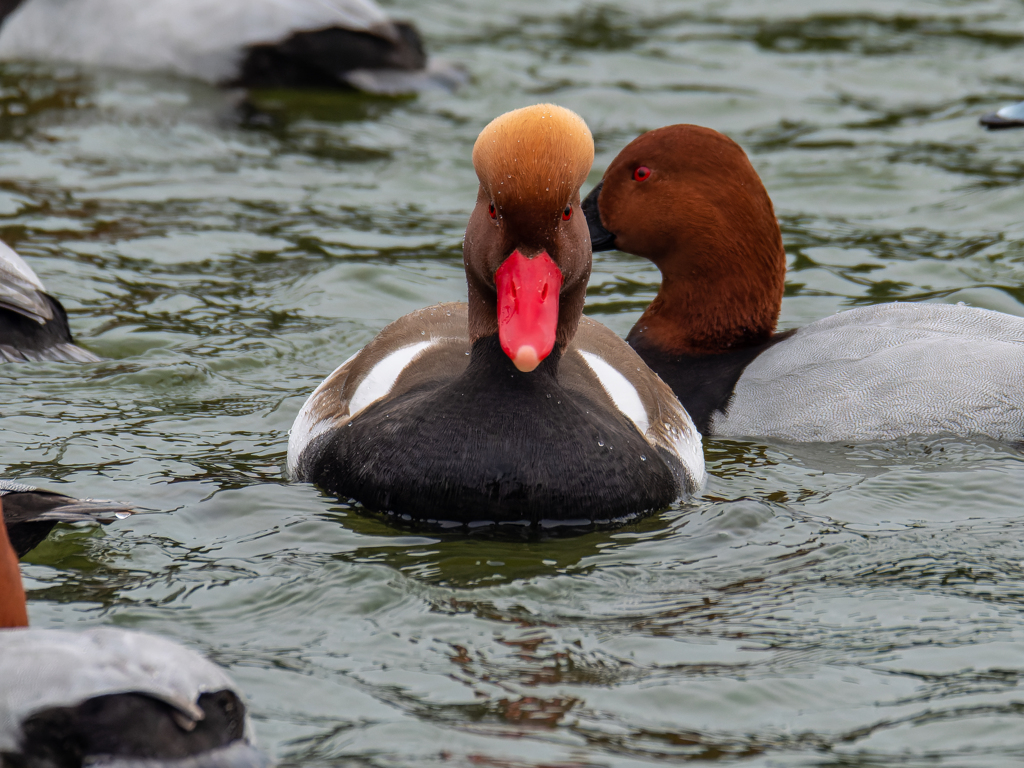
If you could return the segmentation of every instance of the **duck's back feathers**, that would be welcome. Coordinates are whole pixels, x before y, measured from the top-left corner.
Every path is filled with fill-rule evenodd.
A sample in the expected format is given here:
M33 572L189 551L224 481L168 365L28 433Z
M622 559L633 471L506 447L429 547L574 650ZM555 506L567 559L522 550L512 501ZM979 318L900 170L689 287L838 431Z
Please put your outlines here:
M40 543L58 522L89 522L106 524L129 516L135 512L132 508L119 502L91 500L82 500L6 480L0 480L0 496L3 500L3 520L17 556L21 557Z
M826 441L888 439L913 434L985 435L998 440L1017 441L1024 437L1024 400L1020 395L1024 372L1024 318L958 305L894 303L849 310L808 325L767 350L748 365L738 381L726 413L712 418L713 434L767 436L796 441Z
M37 759L46 757L62 765L63 749L79 749L78 757L110 756L112 765L169 766L178 762L139 762L151 758L192 759L181 766L266 765L248 745L249 727L242 698L225 672L195 652L160 637L116 628L100 628L78 632L25 629L3 630L0 637L0 751ZM209 761L198 755L214 749Z
M424 76L426 59L418 33L412 25L393 22L372 0L96 0L25 0L0 29L0 59L57 59L90 66L103 66L139 71L165 71L215 84L249 87L325 87L374 85L367 71L414 71ZM405 83L402 92L416 89Z

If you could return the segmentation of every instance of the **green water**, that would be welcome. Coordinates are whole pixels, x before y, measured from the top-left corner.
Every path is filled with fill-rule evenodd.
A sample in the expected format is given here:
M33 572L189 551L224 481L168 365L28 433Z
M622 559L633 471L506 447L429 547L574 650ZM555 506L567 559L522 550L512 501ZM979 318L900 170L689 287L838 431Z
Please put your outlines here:
M182 640L227 666L249 696L260 742L285 766L644 766L681 763L756 766L1019 766L1024 760L1024 466L1019 452L995 443L944 438L869 445L801 446L729 440L706 441L709 481L703 496L622 530L530 545L412 535L355 513L283 476L288 427L311 388L389 321L417 307L465 296L459 243L477 190L469 152L480 128L502 111L547 99L579 111L594 130L598 151L588 190L620 147L643 130L681 121L717 127L746 147L776 203L791 265L781 324L789 328L861 303L896 300L959 301L1024 316L1024 132L986 133L975 124L980 114L1024 97L1024 5L1013 0L881 2L635 2L619 7L564 0L387 2L394 15L417 19L434 53L466 63L474 81L460 92L393 101L348 95L269 93L258 98L278 121L270 130L234 126L223 94L189 81L50 65L5 65L0 71L0 231L65 303L82 344L108 360L94 365L10 365L0 368L4 475L82 496L129 500L152 511L101 530L60 529L24 566L32 621L39 627L134 626ZM597 257L586 311L623 334L656 292L658 273L647 262L614 252Z

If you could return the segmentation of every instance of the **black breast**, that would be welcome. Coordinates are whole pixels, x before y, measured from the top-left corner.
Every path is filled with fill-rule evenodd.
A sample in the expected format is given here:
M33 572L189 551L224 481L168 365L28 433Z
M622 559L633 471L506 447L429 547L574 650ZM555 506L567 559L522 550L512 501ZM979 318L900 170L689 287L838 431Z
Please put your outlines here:
M665 383L669 385L690 416L701 435L708 435L712 418L716 412L726 412L737 383L745 368L760 354L775 344L787 338L795 331L791 330L774 336L767 343L712 355L670 355L645 343L646 339L639 335L631 335L627 340L648 366L658 374Z
M583 526L620 521L668 506L681 492L668 462L676 460L655 452L629 419L559 382L557 351L532 373L520 373L501 350L496 335L476 342L466 371L452 380L426 384L369 406L346 425L315 440L300 456L297 479L310 481L335 494L406 521L433 524L456 523L465 525L504 524L534 527Z

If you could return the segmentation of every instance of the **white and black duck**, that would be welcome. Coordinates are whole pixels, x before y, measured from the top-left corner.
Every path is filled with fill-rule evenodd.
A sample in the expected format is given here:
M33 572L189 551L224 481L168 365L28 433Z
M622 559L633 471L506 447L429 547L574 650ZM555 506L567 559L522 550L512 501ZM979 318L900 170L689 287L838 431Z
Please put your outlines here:
M497 117L480 135L472 153L481 188L463 240L469 302L427 308L398 319L324 381L309 398L292 427L287 461L292 475L400 520L475 528L503 526L508 530L570 528L620 522L664 507L699 488L705 477L700 435L672 392L615 333L581 314L592 261L586 220L580 213L579 189L591 166L594 152L590 131L579 116L555 105L536 105Z
M2 0L0 14L6 17L0 30L0 60L54 60L94 67L108 67L139 71L164 71L224 86L250 87L340 87L384 94L403 94L434 88L455 88L466 76L457 66L429 59L415 25L390 19L372 0L112 0Z

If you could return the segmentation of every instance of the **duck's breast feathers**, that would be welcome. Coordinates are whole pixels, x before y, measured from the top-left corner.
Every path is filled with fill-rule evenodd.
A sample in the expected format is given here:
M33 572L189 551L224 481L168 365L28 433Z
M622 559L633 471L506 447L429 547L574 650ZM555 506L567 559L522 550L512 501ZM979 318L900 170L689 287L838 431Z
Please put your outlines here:
M14 629L0 631L0 740L0 752L15 752L19 747L20 723L27 717L44 709L75 706L91 698L110 694L138 692L165 702L192 720L202 719L203 713L197 702L200 694L228 690L243 697L223 670L193 651L161 637L115 628L99 628L78 632L37 629Z
M1001 440L1021 440L1024 428L1024 318L961 305L894 303L849 310L806 326L757 357L742 373L726 412L713 417L713 434L768 436L798 441L876 440L916 434L982 435Z
M682 491L687 494L693 493L703 485L706 476L701 438L692 420L671 390L622 339L602 324L584 316L581 320L576 336L563 357L561 379L567 389L579 389L592 398L603 393L609 405L631 421L650 444L672 458L678 472Z
M293 479L305 480L301 458L304 450L320 435L343 426L368 406L387 396L396 396L418 386L449 381L462 374L469 362L468 311L464 303L445 303L421 309L400 318L386 327L365 347L342 364L317 387L304 404L290 430L288 453L288 470Z
M42 324L54 318L54 312L45 294L45 289L40 279L24 260L12 249L0 241L0 307L8 309Z
M233 79L245 49L252 45L277 43L298 32L338 27L397 40L397 32L380 7L368 0L146 0L27 0L7 19L0 31L0 58L57 58L82 64L147 70L163 69L217 83Z

